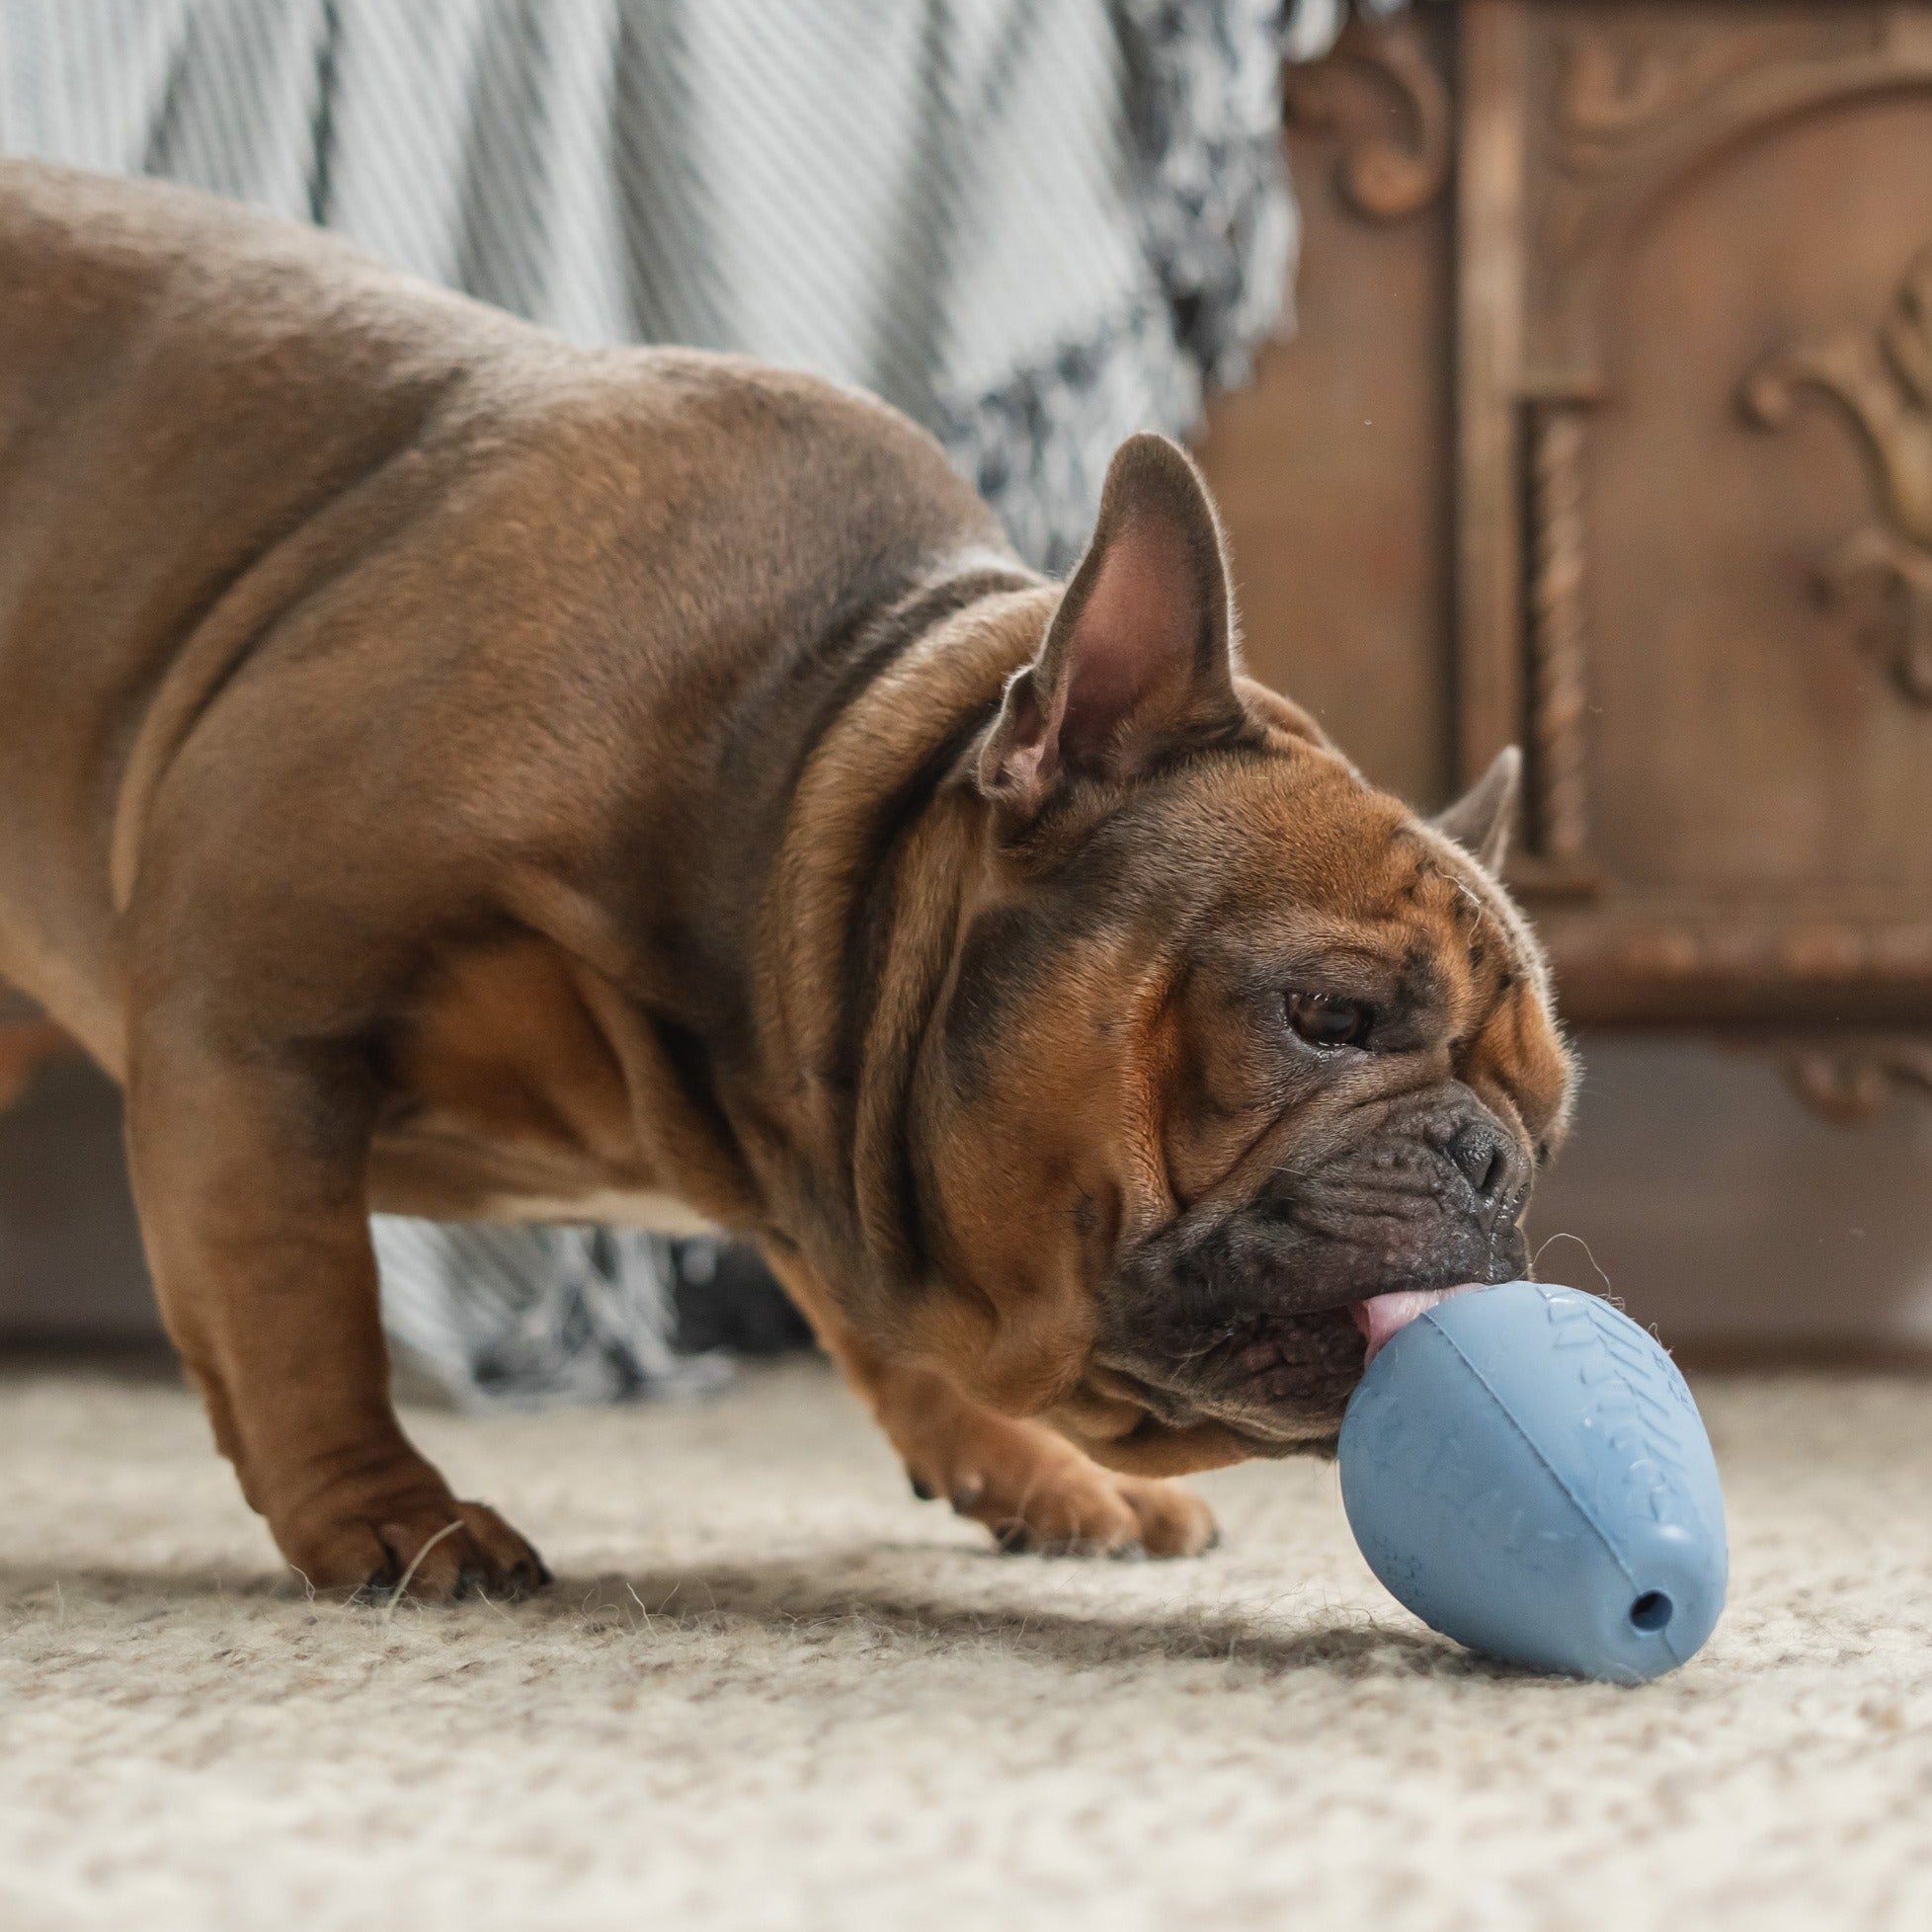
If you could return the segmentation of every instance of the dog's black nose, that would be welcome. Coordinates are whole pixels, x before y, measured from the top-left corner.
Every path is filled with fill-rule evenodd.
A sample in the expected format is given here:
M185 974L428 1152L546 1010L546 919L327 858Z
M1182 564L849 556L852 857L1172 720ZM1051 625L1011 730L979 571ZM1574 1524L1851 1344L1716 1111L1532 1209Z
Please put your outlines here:
M1492 1223L1515 1191L1512 1180L1514 1166L1508 1141L1498 1130L1483 1122L1473 1121L1461 1128L1443 1150L1451 1163L1469 1183L1486 1224Z

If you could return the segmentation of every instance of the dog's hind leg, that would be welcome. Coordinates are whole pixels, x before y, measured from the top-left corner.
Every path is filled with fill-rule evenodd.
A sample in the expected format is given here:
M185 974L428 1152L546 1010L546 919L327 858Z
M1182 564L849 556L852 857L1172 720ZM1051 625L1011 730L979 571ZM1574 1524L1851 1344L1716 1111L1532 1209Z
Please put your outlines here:
M206 1401L217 1441L288 1562L316 1588L407 1588L422 1598L520 1593L548 1579L534 1551L487 1506L459 1500L405 1436L392 1408L364 1194L369 1103L343 1048L211 1045L201 1023L148 1013L132 1029L128 1091L128 1148L147 1250L165 1320Z
M892 1361L851 1330L810 1269L792 1253L772 1252L770 1264L856 1394L866 1404L901 1457L917 1495L947 1500L956 1512L986 1525L1004 1550L1044 1554L1169 1557L1198 1555L1217 1540L1212 1513L1200 1499L1172 1481L1120 1474L1100 1467L1064 1436L1041 1422L1002 1415L972 1401L933 1371Z

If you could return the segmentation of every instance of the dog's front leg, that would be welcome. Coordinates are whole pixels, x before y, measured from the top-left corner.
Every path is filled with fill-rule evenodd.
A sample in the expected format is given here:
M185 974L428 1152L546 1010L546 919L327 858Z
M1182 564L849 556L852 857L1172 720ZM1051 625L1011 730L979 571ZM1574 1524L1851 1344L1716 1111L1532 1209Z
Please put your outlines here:
M537 1554L487 1506L459 1500L405 1436L393 1410L365 1201L368 1114L365 1093L336 1049L216 1048L179 1024L151 1018L134 1029L128 1087L128 1147L143 1232L164 1319L206 1402L217 1441L288 1562L316 1588L393 1588L407 1576L410 1593L437 1600L485 1589L515 1595L548 1579Z
M866 1404L902 1459L915 1491L922 1499L945 1498L957 1513L985 1524L1003 1549L1046 1554L1172 1557L1198 1555L1217 1540L1212 1514L1200 1499L1174 1482L1129 1476L1104 1469L1054 1429L1032 1420L1002 1415L970 1400L934 1371L894 1361L870 1344L845 1322L813 1270L793 1252L769 1252L771 1266L855 1393Z

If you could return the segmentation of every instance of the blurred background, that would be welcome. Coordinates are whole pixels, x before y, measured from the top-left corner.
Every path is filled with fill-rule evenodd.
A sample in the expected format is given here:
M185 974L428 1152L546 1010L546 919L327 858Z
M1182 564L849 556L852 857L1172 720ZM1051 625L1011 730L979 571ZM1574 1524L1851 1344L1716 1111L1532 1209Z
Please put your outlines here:
M1192 439L1228 518L1252 670L1312 708L1372 778L1433 809L1512 741L1526 747L1530 786L1512 878L1548 939L1586 1072L1574 1136L1533 1209L1543 1275L1609 1289L1692 1359L1932 1363L1932 7L1730 0L1475 0L1409 7L1232 0L0 0L0 150L185 181L337 227L373 252L588 340L674 340L745 349L868 384L932 427L1043 566L1077 556L1112 443L1143 425ZM416 1362L466 1402L608 1399L716 1385L725 1355L799 1345L803 1334L754 1261L734 1250L586 1230L523 1234L389 1224L381 1237L389 1323ZM0 1345L156 1347L111 1088L20 1001L0 1006Z

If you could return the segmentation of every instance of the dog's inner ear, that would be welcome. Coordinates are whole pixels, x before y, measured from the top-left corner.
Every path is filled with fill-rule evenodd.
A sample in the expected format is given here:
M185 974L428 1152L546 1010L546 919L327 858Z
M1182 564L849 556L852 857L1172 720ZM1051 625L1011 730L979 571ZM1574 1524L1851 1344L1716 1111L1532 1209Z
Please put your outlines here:
M1241 726L1244 715L1235 687L1232 603L1220 528L1203 483L1185 453L1162 436L1139 435L1124 443L1110 466L1093 539L1070 583L1036 659L1013 676L980 763L980 783L990 799L1025 814L1036 810L1059 787L1078 778L1129 778L1167 752Z
M1518 747L1510 746L1500 752L1482 777L1461 797L1430 822L1438 830L1471 852L1488 870L1497 871L1506 855L1520 785L1522 759Z

